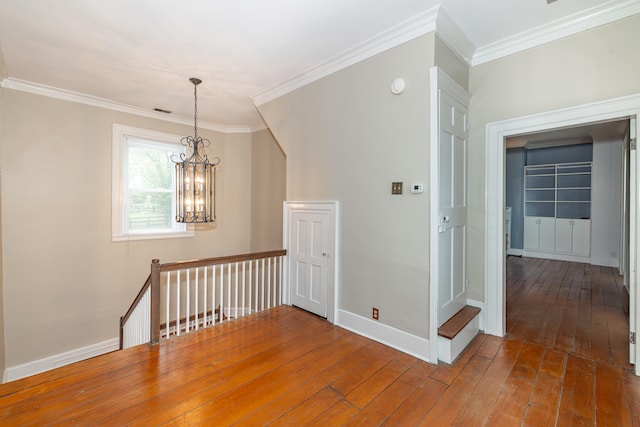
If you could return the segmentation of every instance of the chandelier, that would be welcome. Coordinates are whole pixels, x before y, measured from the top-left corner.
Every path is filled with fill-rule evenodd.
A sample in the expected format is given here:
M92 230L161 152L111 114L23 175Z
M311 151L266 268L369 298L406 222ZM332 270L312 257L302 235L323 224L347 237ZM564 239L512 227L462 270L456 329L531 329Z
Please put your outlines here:
M175 165L176 191L176 222L181 223L206 223L215 221L215 174L216 166L220 163L220 159L216 157L211 162L207 155L201 156L199 149L210 145L210 141L198 136L197 119L197 87L202 81L196 77L188 79L194 86L194 136L181 137L180 144L193 148L192 154L188 157L186 153L181 153L178 160L175 156L171 158Z

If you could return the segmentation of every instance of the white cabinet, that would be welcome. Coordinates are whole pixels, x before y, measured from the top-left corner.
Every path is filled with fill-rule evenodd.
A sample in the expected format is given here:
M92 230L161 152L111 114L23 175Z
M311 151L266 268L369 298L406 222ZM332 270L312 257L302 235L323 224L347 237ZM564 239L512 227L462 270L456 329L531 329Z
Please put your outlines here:
M572 249L572 253L576 255L589 257L591 254L591 220L573 220Z
M590 235L590 231L591 224L590 220L572 219L556 218L555 243L555 252L587 257L590 256L590 246L591 242Z
M555 243L555 218L551 217L524 217L524 249L539 251L554 251Z
M569 219L558 219L556 222L555 251L559 253L571 254L573 245L572 240L573 228L571 224L573 220Z

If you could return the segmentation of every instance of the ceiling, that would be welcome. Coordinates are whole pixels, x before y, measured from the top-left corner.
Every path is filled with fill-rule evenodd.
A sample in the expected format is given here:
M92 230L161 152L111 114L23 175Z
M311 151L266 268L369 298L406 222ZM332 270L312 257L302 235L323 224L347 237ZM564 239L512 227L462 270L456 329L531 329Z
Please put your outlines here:
M560 128L509 137L506 141L506 148L513 148L524 147L528 149L544 148L552 146L568 145L590 143L595 141L606 140L613 138L622 138L629 133L629 119L624 119L605 122L592 123L584 125Z
M547 4L547 0L239 0L230 1L209 0L3 0L0 4L0 53L4 59L3 86L60 91L151 112L156 108L171 111L173 117L190 118L193 114L193 87L187 78L198 77L204 81L198 88L198 114L201 122L229 129L253 129L263 124L252 99L270 92L301 76L308 76L323 65L385 34L393 33L422 17L425 21L438 10L452 19L477 52L532 33L545 34L556 28L581 28L573 24L589 22L603 23L638 11L639 0L560 0Z

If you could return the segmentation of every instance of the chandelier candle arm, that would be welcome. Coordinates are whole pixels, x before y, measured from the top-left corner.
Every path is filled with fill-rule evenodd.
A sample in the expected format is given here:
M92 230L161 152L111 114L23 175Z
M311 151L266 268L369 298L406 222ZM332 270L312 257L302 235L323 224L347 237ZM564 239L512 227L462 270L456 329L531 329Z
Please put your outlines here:
M181 138L180 143L194 150L188 158L185 153L181 153L178 160L175 156L171 158L175 165L176 193L176 221L180 223L205 223L215 221L215 176L216 166L220 163L220 159L216 157L211 162L206 154L202 156L199 151L199 147L208 147L210 143L209 139L204 139L198 136L197 123L197 87L202 81L196 78L189 78L190 82L194 85L194 136L188 136Z

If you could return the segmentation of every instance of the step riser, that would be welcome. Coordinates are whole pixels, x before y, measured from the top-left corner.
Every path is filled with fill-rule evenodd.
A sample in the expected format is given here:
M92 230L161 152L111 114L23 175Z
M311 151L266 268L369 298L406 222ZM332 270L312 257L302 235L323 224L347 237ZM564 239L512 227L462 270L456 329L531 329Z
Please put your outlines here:
M479 332L479 315L476 315L456 336L451 339L449 339L438 335L438 359L443 362L450 364L453 363L466 347Z

